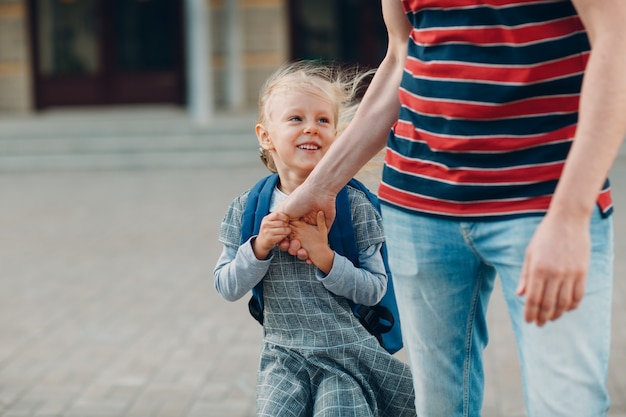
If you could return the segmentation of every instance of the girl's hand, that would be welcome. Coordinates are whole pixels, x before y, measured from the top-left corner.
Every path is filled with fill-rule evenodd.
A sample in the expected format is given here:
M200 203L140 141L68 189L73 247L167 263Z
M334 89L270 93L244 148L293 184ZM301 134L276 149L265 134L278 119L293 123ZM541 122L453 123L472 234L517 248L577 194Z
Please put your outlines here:
M281 242L285 241L289 236L291 232L288 215L278 212L273 212L264 217L261 223L258 236L252 241L252 248L257 259L262 260L266 259L269 254L274 247Z
M308 256L307 262L311 263L318 267L321 271L327 274L330 272L334 259L334 252L328 245L328 229L324 212L318 211L316 218L316 224L312 225L302 220L295 220L290 223L292 231L290 238L292 242L298 242L300 247L300 251L304 250Z

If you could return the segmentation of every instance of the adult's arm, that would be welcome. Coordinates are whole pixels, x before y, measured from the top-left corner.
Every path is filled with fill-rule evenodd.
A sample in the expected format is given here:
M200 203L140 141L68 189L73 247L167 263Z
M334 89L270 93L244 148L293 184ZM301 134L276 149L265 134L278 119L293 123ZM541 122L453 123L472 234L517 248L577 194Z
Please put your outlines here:
M590 256L589 224L599 193L622 144L626 129L626 77L623 72L626 67L626 0L572 0L587 30L591 44L591 52L583 82L579 112L579 122L576 134L548 212L536 232L528 247L517 293L526 295L525 316L526 322L535 322L540 326L577 307L583 297Z
M315 214L320 210L325 213L327 225L332 224L335 216L335 198L340 189L355 175L358 170L384 147L390 128L397 119L400 106L398 96L398 91L407 54L407 43L412 28L404 12L400 0L382 0L382 9L389 40L387 52L370 84L354 117L348 127L332 146L304 183L297 188L281 206L281 210L292 218L298 218L313 214L311 218L314 224Z

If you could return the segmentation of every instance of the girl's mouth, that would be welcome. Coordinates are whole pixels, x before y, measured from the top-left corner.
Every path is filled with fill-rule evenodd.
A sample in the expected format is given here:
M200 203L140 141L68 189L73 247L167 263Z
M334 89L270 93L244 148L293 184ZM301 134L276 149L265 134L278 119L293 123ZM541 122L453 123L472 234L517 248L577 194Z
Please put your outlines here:
M320 147L316 145L312 144L305 144L301 145L298 145L297 147L298 149L307 150L316 150L320 149Z

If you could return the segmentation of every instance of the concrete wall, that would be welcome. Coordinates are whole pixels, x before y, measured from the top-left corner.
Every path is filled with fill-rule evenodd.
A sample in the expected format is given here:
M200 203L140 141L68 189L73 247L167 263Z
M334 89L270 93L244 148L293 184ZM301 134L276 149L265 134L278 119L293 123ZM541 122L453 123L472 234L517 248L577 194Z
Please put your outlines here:
M0 0L0 112L6 113L19 112L26 112L32 109L33 104L32 95L32 83L30 69L29 45L26 0Z
M233 82L238 83L244 109L255 109L260 87L269 74L289 58L289 36L288 29L287 0L206 0L210 7L211 25L211 48L213 55L209 61L212 66L214 102L216 109L228 109L233 103L232 90ZM28 35L28 23L27 0L0 0L0 113L25 112L32 111L34 107L33 92L33 81L30 66L30 41ZM233 68L233 56L228 56L228 35L234 28L228 26L227 5L229 1L234 1L237 6L236 16L238 25L241 29L238 38L241 45L236 58L237 67ZM235 79L232 78L233 72L237 74Z
M244 107L249 108L256 108L259 91L264 81L274 70L289 58L289 44L288 21L286 0L237 0L239 13L238 20L243 32L240 36L241 42L241 52L239 62L241 66L241 81L243 85ZM213 40L214 89L217 108L227 107L229 102L227 83L228 76L227 72L232 70L228 65L227 49L228 43L225 38L231 28L227 27L228 21L226 17L226 0L212 0L211 5Z

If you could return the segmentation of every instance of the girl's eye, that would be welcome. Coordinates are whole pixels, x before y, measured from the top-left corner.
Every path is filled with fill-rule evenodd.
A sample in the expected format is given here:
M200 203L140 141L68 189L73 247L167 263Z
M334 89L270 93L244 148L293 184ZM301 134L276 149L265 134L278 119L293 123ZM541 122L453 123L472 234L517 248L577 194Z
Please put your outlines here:
M302 121L301 117L297 116L293 116L288 119L290 121Z
M330 123L329 119L327 118L321 118L319 121L322 123Z

